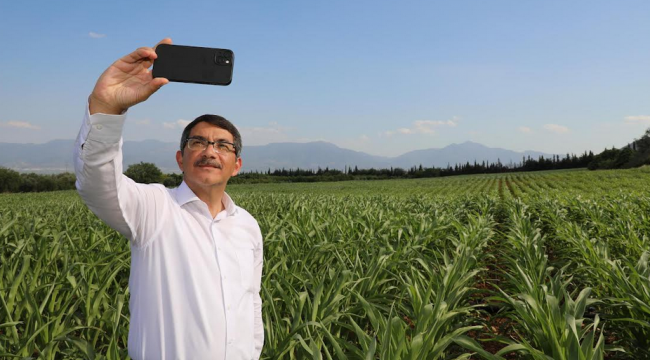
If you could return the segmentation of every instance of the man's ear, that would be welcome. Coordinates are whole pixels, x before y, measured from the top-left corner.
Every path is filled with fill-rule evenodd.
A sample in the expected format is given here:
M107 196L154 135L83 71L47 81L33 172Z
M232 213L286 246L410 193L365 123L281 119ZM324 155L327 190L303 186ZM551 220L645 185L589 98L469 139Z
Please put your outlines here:
M177 151L176 156L176 160L180 170L182 171L180 172L184 172L183 165L183 160L181 151Z
M238 157L236 161L235 168L231 176L236 176L239 172L242 166L242 161L241 157Z

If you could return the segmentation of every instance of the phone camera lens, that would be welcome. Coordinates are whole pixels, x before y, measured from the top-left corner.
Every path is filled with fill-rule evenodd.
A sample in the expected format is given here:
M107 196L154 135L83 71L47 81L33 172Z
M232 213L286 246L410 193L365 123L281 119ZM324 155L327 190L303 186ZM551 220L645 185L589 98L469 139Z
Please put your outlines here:
M229 52L219 52L215 54L215 58L214 60L217 65L226 66L230 65L232 59Z

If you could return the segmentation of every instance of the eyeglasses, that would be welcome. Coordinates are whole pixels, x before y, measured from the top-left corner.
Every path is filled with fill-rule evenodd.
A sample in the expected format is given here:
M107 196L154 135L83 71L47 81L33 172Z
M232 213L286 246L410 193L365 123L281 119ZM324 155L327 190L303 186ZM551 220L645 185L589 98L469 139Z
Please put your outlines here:
M191 137L186 140L187 148L193 151L203 151L207 149L208 145L213 145L213 151L217 153L224 154L236 153L236 149L234 144L226 141L221 140L213 142L203 138L195 137Z

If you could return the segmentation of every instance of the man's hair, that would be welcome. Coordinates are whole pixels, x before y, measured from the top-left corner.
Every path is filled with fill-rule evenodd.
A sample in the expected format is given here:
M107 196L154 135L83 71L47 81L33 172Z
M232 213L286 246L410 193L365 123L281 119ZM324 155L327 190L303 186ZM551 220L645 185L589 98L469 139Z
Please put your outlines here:
M230 121L218 115L206 114L198 117L186 126L182 133L180 145L180 150L183 155L184 151L184 148L191 132L192 128L201 122L207 122L229 132L233 137L233 143L234 143L236 158L240 157L242 146L242 141L241 136L238 130Z

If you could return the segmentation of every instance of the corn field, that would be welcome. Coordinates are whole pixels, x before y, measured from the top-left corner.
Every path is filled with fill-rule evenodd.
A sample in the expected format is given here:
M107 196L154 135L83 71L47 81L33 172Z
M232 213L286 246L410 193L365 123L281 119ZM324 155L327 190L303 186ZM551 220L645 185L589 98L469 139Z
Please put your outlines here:
M264 359L576 359L650 359L650 167L640 169L591 172L579 170L465 176L430 179L229 186L228 191L236 202L256 217L264 235L265 256L262 292L265 334ZM97 219L74 192L54 192L44 194L0 194L0 358L55 359L69 358L127 359L129 250L128 241Z

